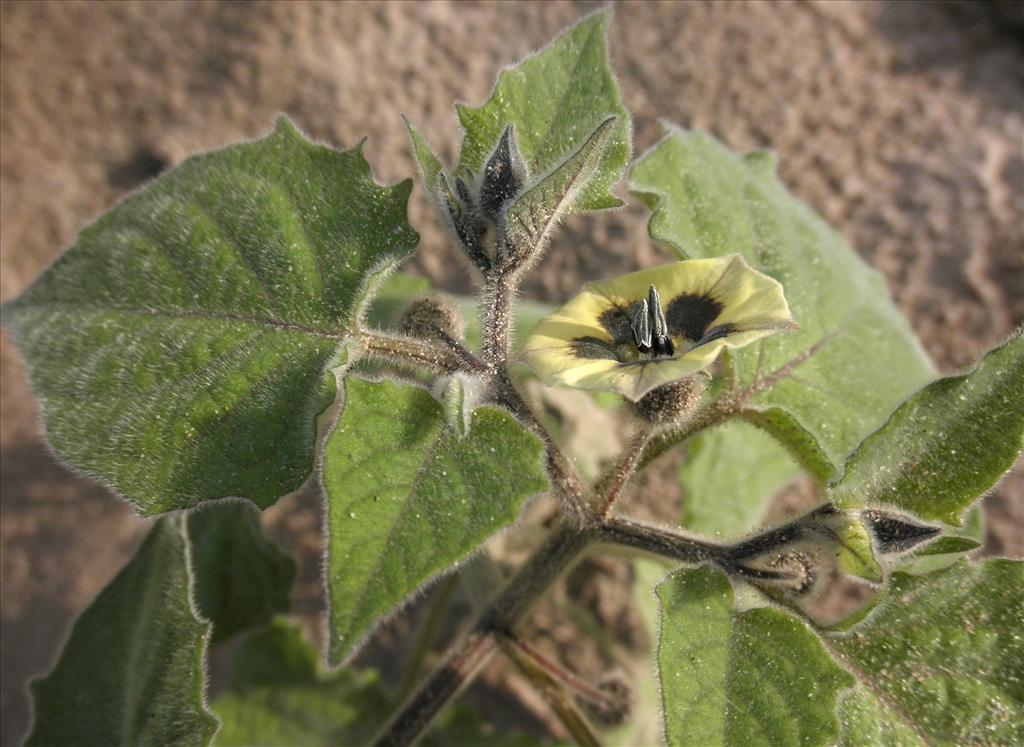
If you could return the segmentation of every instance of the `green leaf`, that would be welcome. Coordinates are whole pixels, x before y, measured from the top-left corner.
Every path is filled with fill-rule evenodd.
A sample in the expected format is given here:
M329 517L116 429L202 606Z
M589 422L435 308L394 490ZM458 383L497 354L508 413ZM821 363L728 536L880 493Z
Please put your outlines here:
M899 560L894 569L908 574L919 575L928 574L947 567L961 560L964 554L982 546L980 542L967 537L955 536L946 536L928 544L921 549Z
M188 555L183 516L172 516L159 519L134 557L78 618L52 672L31 684L36 720L28 745L120 745L135 747L147 745L207 745L218 724L203 706L204 671L202 663L209 626L197 618L190 600Z
M525 499L547 487L541 460L542 444L505 412L484 406L468 414L469 430L463 437L448 426L450 414L425 390L392 382L373 383L351 378L345 384L345 410L325 446L323 477L328 502L326 579L329 599L329 661L339 663L352 651L375 623L428 580L469 556L493 533L515 522Z
M1024 637L1020 636L1024 610L1024 564L1015 561L995 560L975 565L965 561L923 577L894 572L885 595L869 617L846 633L828 635L828 646L837 652L862 684L853 706L841 709L848 744L870 744L871 722L899 722L925 742L933 744L1024 744Z
M388 189L376 185L359 148L343 153L307 141L282 117L271 136L191 158L129 197L82 232L75 245L4 312L40 400L49 439L59 456L120 492L146 515L229 496L245 496L263 508L301 485L313 469L317 417L336 396L333 369L345 360L344 341L385 272L413 250L418 237L405 221L410 180Z
M290 591L295 575L295 563L264 535L260 522L260 513L251 504L234 501L206 506L189 514L187 522L195 581L195 598L200 614L213 623L212 643L218 643L243 630L268 623L276 614L288 612L290 605Z
M598 172L606 144L613 131L615 118L611 117L600 124L578 150L509 205L506 216L505 237L508 244L524 256L531 255L535 248L545 242L554 226L576 201L579 194Z
M703 258L741 252L753 266L780 281L800 331L778 335L765 341L762 373L772 372L835 332L792 376L753 399L751 419L783 441L799 461L822 483L837 475L848 453L884 420L903 399L932 378L932 366L892 302L880 275L866 266L836 232L786 190L774 173L772 158L762 153L740 158L707 134L674 129L631 170L630 188L654 210L649 227L651 236L670 245L680 257ZM753 345L735 352L735 362L742 383L752 382L760 351Z
M630 154L630 121L609 65L606 46L606 31L612 13L601 11L590 15L566 31L541 51L502 71L487 103L476 109L457 104L458 115L465 132L457 173L479 173L508 123L514 124L520 149L532 179L548 174L578 149L610 115L616 117L599 165L575 193L567 213L616 207L623 203L607 192L621 177Z
M1024 438L1024 337L1019 333L1003 345L989 352L973 371L965 375L944 378L929 384L899 407L879 430L868 436L847 461L844 478L829 491L834 502L839 506L894 505L925 519L936 519L959 526L964 510L1003 476L1019 455Z
M438 179L444 170L442 164L429 145L407 117L401 115L413 148L413 153L425 188L430 195L438 196Z
M894 713L888 710L875 694L861 684L843 693L840 698L837 710L842 728L841 738L838 744L842 747L862 747L866 745L886 745L886 747L926 747L929 743L916 732L913 726L904 722Z
M299 628L292 623L277 621L270 627L247 637L234 656L229 686L213 703L213 710L224 724L215 741L216 747L251 747L258 745L289 747L362 747L370 742L387 720L393 706L376 673L372 671L358 672L344 669L325 674L321 669L316 651L305 641ZM537 742L527 738L493 733L473 714L463 709L451 709L440 717L437 724L421 743L426 747L450 747L488 745L499 747L529 747Z
M852 677L833 662L814 634L793 618L775 609L763 608L736 613L730 583L722 573L708 568L675 571L656 590L663 606L657 658L665 712L667 742L671 745L744 745L821 745L834 743L839 733L834 711L838 692L854 683Z
M686 462L680 467L679 476L685 492L681 524L690 530L717 539L733 538L758 526L773 497L803 472L786 450L773 438L759 429L740 421L734 421L696 436L689 443Z
M223 724L214 743L219 747L266 745L297 747L323 745L360 747L370 741L390 713L390 703L375 673L342 670L329 674L322 673L316 651L305 641L299 628L291 623L279 621L270 627L247 637L234 655L229 686L212 702L212 709Z

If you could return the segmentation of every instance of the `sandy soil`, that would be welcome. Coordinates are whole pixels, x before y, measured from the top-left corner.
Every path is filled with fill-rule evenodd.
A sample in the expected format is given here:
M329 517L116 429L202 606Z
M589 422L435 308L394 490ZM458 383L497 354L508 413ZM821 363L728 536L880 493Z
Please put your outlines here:
M650 3L621 5L611 31L612 53L627 104L633 110L637 153L659 138L658 117L709 130L737 150L770 147L779 151L782 178L849 238L866 259L883 272L899 304L942 370L954 371L996 343L1024 318L1024 152L1024 24L1019 4L915 3ZM593 3L177 3L5 2L2 7L0 222L0 297L10 300L71 242L78 230L125 192L194 151L263 134L282 110L314 137L347 147L369 133L366 153L381 180L394 181L414 173L398 113L407 113L449 159L459 142L451 100L483 101L497 68L531 51L590 8ZM70 621L121 566L146 530L123 504L58 465L44 446L20 362L4 332L2 365L2 727L1 742L14 745L23 737L30 717L23 684L51 663ZM645 238L643 210L634 208L571 220L527 289L531 297L562 300L583 281L648 265L662 256ZM1019 469L988 500L992 552L1024 554L1024 482ZM423 195L416 192L411 218L425 240L413 266L445 289L466 291L469 282L431 225ZM315 500L281 506L270 519L284 535L313 529ZM621 569L595 570L614 579ZM582 601L600 608L600 596Z

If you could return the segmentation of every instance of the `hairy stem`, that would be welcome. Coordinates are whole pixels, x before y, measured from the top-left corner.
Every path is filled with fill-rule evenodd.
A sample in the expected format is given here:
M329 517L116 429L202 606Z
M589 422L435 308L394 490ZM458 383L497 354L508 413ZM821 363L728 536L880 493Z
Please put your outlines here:
M592 538L592 533L567 525L556 530L510 581L505 588L475 622L468 633L453 647L440 667L427 678L397 713L374 744L378 747L397 747L412 744L426 729L435 716L472 680L483 665L490 659L497 647L497 636L511 633L517 624L552 583L569 568Z
M614 515L600 525L583 528L566 524L557 529L509 582L505 588L477 619L467 635L450 651L444 663L429 677L403 706L376 743L377 747L407 745L419 737L442 708L466 686L493 653L496 636L512 636L517 625L541 596L573 563L588 545L595 543L615 544L663 556L688 565L712 564L729 574L764 580L787 580L787 573L747 567L746 561L788 544L801 535L805 524L831 508L824 507L780 527L774 528L733 545L710 543L674 529L645 524Z
M435 345L419 339L409 337L385 335L368 331L361 331L357 339L358 343L367 357L387 360L398 364L411 365L427 369L435 373L447 374L462 370L478 374L488 371L485 365L460 346L458 351L450 346Z
M430 603L429 612L422 626L414 648L412 656L403 676L399 690L400 698L404 698L412 691L420 672L423 663L447 611L452 597L460 582L460 573L454 572L444 579Z
M819 350L835 337L835 332L821 338L810 347L790 360L766 376L760 374L761 358L763 347L759 352L759 358L753 382L746 389L732 389L698 410L692 419L679 428L663 432L651 439L639 460L637 470L642 469L673 447L683 442L702 430L718 425L743 412L746 405L752 398L792 375L794 370L814 356Z
M508 409L544 443L546 468L556 496L567 520L581 527L593 522L592 512L587 504L584 486L577 471L563 451L555 443L532 409L524 399L509 375L506 367L502 367L496 372L492 381L493 399Z
M503 368L508 358L510 343L510 332L512 321L512 305L516 290L512 281L512 274L497 268L487 275L481 300L480 320L481 332L481 350L484 361L495 369Z
M634 436L608 475L599 483L602 487L607 486L603 491L605 500L597 512L602 522L606 522L614 505L634 471L652 435L649 429L645 428Z
M497 651L497 641L493 633L474 631L467 635L418 689L411 700L396 714L383 733L374 743L375 747L403 747L410 744L425 732L434 718L446 704L456 697L475 677L478 672L486 665Z

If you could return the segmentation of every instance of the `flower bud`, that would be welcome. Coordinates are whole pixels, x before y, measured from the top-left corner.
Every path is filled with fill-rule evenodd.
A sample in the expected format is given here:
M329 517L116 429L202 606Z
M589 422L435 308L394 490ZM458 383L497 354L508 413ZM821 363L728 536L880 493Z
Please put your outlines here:
M445 297L429 297L415 300L405 309L400 324L401 333L414 337L428 339L445 336L455 339L460 339L464 331L464 322L459 310L453 301Z
M496 220L504 206L521 192L526 182L526 168L517 145L514 125L509 124L505 129L494 151L485 166L480 190L479 205L483 215L492 220Z
M706 381L702 375L696 375L668 383L651 390L635 403L635 410L642 419L654 426L671 426L680 424L690 415L699 404L706 388Z
M872 509L866 509L861 512L861 517L871 530L879 552L885 554L904 552L938 536L942 532L939 527L922 524L898 513Z

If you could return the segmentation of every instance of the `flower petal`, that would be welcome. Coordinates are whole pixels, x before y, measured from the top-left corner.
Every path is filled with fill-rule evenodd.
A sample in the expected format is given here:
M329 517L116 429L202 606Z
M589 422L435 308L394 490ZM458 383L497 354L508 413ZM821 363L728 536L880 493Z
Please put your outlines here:
M794 326L780 283L748 266L740 254L725 257L684 261L631 273L615 280L591 283L552 316L539 323L526 341L520 357L548 384L559 383L580 388L617 391L635 401L657 386L694 374L712 364L724 347L738 348L786 327ZM669 331L678 342L676 355L648 358L637 351L633 332L635 311L648 298L651 285L660 293Z

